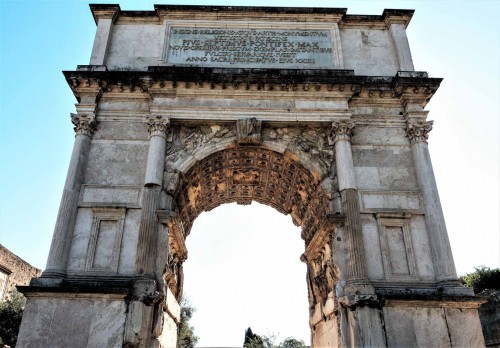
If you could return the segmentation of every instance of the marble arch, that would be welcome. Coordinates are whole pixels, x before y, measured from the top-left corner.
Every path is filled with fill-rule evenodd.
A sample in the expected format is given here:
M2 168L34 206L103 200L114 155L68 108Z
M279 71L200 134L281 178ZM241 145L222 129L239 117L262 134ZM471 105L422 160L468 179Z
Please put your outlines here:
M458 282L427 143L432 126L425 108L442 81L414 68L406 32L413 10L386 10L380 15L347 15L346 9L323 8L228 7L156 5L153 11L122 11L118 5L90 5L97 29L89 64L63 73L77 101L76 113L70 114L76 138L44 274L20 289L28 298L17 347L175 347L183 284L182 264L188 255L184 241L194 219L202 211L233 200L244 205L255 199L291 216L302 229L304 252L301 259L307 263L312 347L345 347L484 346L477 308L482 301Z

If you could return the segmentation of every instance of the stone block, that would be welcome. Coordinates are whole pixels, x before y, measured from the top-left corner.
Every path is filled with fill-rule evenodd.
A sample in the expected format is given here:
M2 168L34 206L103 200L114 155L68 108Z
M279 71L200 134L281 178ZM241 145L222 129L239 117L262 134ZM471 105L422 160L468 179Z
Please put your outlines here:
M17 347L30 348L35 348L43 346L50 347L73 347L77 348L122 347L126 306L124 300L116 300L83 298L75 299L58 296L36 297L28 299L20 330Z
M85 178L85 184L112 185L143 185L148 151L148 144L144 143L130 142L106 141L92 141Z
M445 314L447 323L449 330L451 341L453 347L484 347L485 344L480 323L478 311L475 309L449 308L445 308Z
M417 342L417 347L451 347L448 332L448 328L446 324L446 320L444 314L444 309L440 308L428 308L423 307L419 308L415 308L413 319Z
M142 186L133 186L125 185L119 186L97 185L83 185L80 206L97 206L101 205L108 206L125 206L140 207L139 203L141 195Z
M387 347L417 347L417 340L413 323L413 317L415 313L415 308L395 308L393 307L389 308L385 307L383 310L387 337Z
M128 209L127 211L123 234L121 249L118 267L118 274L134 274L135 270L135 262L137 250L137 245L138 241L141 212L139 209Z
M162 55L163 42L161 41L162 33L165 29L159 22L157 25L149 24L117 24L113 26L106 63L109 69L125 68L139 70L147 70L148 66L154 66L159 65Z
M389 34L387 30L376 30L352 28L353 29L341 29L340 34L341 42L344 60L344 68L354 70L356 74L362 75L391 76L395 75L399 68L399 62Z
M337 326L337 320L333 318L329 320L321 321L315 325L314 333L312 336L312 340L311 345L314 347L337 347L339 343L339 340Z
M108 107L111 109L106 113L113 114L113 115L103 116L104 119L99 122L98 129L93 138L95 140L134 140L147 142L149 139L149 135L147 129L147 122L139 122L132 120L122 121L112 120L114 114L123 117L124 109L126 107L132 109L125 111L137 113L140 112L141 105L129 104L122 105L115 103L109 103ZM100 110L104 113L102 109L102 103L100 104ZM108 121L109 117L111 120Z
M384 275L378 229L377 223L373 216L374 215L362 214L362 227L364 248L365 248L366 269L368 277L372 280L379 279L383 279Z

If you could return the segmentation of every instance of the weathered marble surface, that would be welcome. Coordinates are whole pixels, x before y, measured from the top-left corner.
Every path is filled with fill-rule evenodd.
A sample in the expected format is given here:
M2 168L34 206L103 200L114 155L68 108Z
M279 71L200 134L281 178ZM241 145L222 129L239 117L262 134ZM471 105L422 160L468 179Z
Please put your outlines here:
M26 306L22 324L20 329L17 347L36 348L41 346L54 347L96 348L105 347L122 347L125 318L127 307L123 300L100 298L70 298L53 294L51 296L30 298Z
M272 206L301 226L305 247L301 260L306 263L312 346L483 346L476 308L480 302L458 283L426 142L432 125L424 108L442 81L414 71L405 29L413 12L406 10L387 10L380 16L350 16L342 9L302 9L157 6L154 12L127 12L114 5L92 5L97 31L90 65L63 73L79 102L72 117L77 138L49 260L53 270L24 290L30 298L21 330L20 346L102 346L167 347L175 344L184 277L182 264L188 256L185 239L195 218L202 212L228 202L247 204L254 200ZM240 28L249 42L259 36L267 46L271 40L268 31L324 34L319 41L306 36L288 40L287 49L303 44L328 49L299 59L315 59L315 66L305 63L212 64L202 65L206 43L220 39L219 48L231 42L222 36ZM185 37L175 30L216 30L224 28L218 35L191 33ZM258 44L243 43L225 51L255 51ZM174 44L191 48L178 54L166 50ZM198 58L193 67L179 67L191 56ZM301 68L299 69L225 69L229 67Z

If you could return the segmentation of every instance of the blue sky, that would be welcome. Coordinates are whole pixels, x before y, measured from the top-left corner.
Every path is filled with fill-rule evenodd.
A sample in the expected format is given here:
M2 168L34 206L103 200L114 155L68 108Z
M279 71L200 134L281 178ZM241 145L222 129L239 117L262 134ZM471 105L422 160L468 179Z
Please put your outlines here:
M445 77L442 85L428 106L430 119L435 120L434 129L430 134L429 145L456 264L459 274L472 271L474 266L483 265L499 268L500 260L499 219L500 97L500 1L327 1L309 0L306 6L329 7L347 7L350 14L381 14L384 8L409 8L417 10L407 31L416 70L429 71L431 77ZM95 31L95 25L86 1L0 1L0 239L1 243L27 261L40 268L44 268L72 148L74 135L69 118L76 102L62 75L61 70L74 70L78 64L88 64ZM199 217L188 240L190 259L186 264L186 288L200 315L211 312L204 306L222 293L204 300L196 291L211 281L193 274L217 256L202 251L221 229L217 210ZM240 250L260 250L262 240L252 242L251 231L242 231L238 221L253 220L266 209L253 204L249 207L222 207L226 215L236 216L233 228L241 233L241 238L228 238L224 248L228 254L226 260L236 256L228 253ZM255 0L251 3L233 0L229 1L170 1L171 4L282 6L301 6L303 1L267 1ZM301 247L300 238L288 218L270 210L271 214L261 218L265 226L256 227L260 232L267 226L274 230L286 230ZM123 9L152 10L155 1L118 1ZM296 256L293 262L298 267L285 278L297 278L297 287L305 288L305 270ZM241 298L257 307L259 302L256 289L251 296L241 289L232 289L241 296L233 301L241 304ZM248 264L238 266L234 274L255 271L258 257L249 257ZM207 316L194 323L202 337L208 337L201 327L211 317ZM284 237L276 232L268 243L281 246ZM270 327L266 329L288 335L284 330L293 325L285 322L285 329ZM287 299L287 304L307 301L303 294L299 299ZM299 337L307 341L307 317L302 332ZM285 297L277 291L268 293L271 298ZM222 259L220 265L211 265L215 270L228 265ZM291 259L278 251L274 258ZM234 313L220 313L222 317L234 318ZM274 281L261 279L257 273L258 284ZM188 283L196 278L205 283ZM290 289L294 285L282 285L281 289ZM262 332L267 327L254 324ZM97 4L110 1L92 1ZM244 336L239 331L235 337Z

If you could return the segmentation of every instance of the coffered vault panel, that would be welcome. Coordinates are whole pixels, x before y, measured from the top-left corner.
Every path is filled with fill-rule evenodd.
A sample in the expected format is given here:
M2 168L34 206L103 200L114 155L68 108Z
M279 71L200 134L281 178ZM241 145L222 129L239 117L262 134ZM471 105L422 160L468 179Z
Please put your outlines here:
M201 161L183 175L175 199L179 212L179 216L185 227L186 234L188 234L194 220L201 212L210 210L224 203L236 202L240 204L250 204L252 200L271 206L284 214L290 214L295 224L303 227L303 237L307 244L320 226L327 213L328 199L319 183L308 170L286 153L282 154L254 146L248 147L242 146L214 153Z

